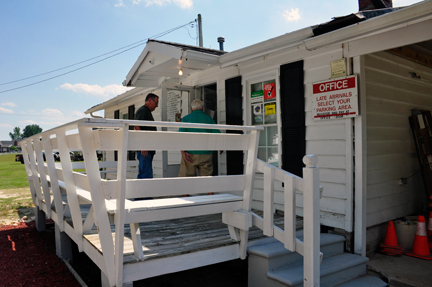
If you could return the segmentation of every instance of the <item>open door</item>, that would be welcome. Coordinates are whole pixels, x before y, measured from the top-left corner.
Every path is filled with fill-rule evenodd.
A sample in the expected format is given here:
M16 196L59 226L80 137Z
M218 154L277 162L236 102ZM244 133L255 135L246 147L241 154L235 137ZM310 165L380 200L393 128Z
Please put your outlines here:
M183 86L176 86L171 88L165 87L163 94L162 121L174 122L179 120L176 119L176 115L180 115L182 117L189 114L190 107L190 103L194 98L194 91L193 87ZM181 159L181 155L180 151L163 151L162 155L163 159L163 178L172 177L177 177L180 167ZM168 128L168 131L178 131L178 129L173 129Z
M176 121L176 114L180 114L181 118L187 115L191 112L190 107L190 103L195 99L199 99L203 101L204 105L204 112L211 117L217 122L217 99L216 84L211 84L209 85L195 87L175 85L176 86L165 86L163 94L162 120L172 122ZM177 177L180 167L181 159L181 155L180 151L163 151L163 177ZM213 159L213 175L218 175L218 156L216 150ZM171 131L178 131L176 128Z

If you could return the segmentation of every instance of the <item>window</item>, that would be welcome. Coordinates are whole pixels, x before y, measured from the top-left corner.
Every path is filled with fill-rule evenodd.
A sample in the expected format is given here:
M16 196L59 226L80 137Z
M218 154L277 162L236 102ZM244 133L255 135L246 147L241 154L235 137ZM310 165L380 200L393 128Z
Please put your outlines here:
M258 151L258 158L271 164L279 167L279 141L278 124L276 90L276 82L273 78L272 80L263 81L251 83L249 87L250 89L250 114L251 116L250 121L252 125L259 125L264 127L264 131L260 131L260 135Z

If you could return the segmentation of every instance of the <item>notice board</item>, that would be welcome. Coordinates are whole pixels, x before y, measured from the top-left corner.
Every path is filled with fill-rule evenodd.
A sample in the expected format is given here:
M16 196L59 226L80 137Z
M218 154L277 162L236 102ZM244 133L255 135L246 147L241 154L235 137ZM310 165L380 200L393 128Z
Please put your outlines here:
M320 120L335 119L355 117L358 116L358 92L357 75L313 83L312 88L313 93L312 98L312 112L314 120Z

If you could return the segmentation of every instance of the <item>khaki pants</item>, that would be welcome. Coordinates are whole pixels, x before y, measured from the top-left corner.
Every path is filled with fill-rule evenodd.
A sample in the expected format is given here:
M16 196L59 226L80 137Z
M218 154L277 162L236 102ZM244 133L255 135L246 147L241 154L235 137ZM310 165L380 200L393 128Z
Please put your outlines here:
M192 154L192 157L193 163L189 163L184 160L183 155L182 157L180 170L178 176L179 177L192 177L197 175L196 170L197 168L199 171L200 176L212 176L213 171L213 167L212 158L213 154Z

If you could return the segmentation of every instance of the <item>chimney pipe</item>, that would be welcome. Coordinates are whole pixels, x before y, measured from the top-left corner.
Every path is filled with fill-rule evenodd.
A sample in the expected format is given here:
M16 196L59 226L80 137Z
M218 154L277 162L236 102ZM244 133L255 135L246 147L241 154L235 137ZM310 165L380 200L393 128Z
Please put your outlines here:
M218 39L217 39L219 43L219 50L224 51L224 48L223 43L225 42L225 38L221 36L222 37L218 37Z
M370 10L380 9L387 8L391 8L393 7L392 2L392 0L360 0L358 1L359 5L359 11Z

